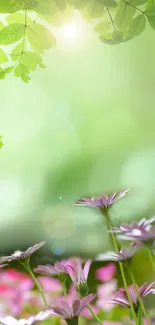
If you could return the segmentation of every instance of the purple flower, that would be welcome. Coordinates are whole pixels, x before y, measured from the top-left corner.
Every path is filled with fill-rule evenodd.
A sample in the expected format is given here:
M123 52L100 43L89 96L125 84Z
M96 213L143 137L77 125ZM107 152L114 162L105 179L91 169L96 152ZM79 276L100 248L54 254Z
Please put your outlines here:
M41 242L29 248L25 251L23 252L18 250L11 255L10 256L2 257L0 259L0 263L6 262L10 262L16 260L29 259L29 258L31 255L45 244L44 240L43 242Z
M129 260L131 260L133 256L137 251L139 248L139 246L135 245L129 245L131 246L127 248L123 248L118 252L113 252L111 251L104 254L99 254L96 258L96 260L101 261L116 261L121 262Z
M85 309L88 304L97 296L93 294L90 294L82 299L81 299L78 297L74 297L72 296L70 303L68 301L64 300L59 301L56 305L52 305L48 308L54 316L55 315L56 315L66 320L70 320L79 316L83 309Z
M11 316L7 316L3 318L0 318L0 322L4 325L33 325L50 317L51 317L52 314L51 311L47 310L48 311L42 311L35 316L32 316L27 319L21 319L17 320L17 319Z
M124 288L121 288L115 292L115 294L114 298L110 299L109 303L110 302L114 304L119 305L130 308L130 304L128 300L126 292ZM155 282L152 283L148 285L146 283L139 287L137 285L137 288L139 292L141 298L143 298L149 294L151 294L149 293L155 294ZM139 306L139 303L136 291L134 286L133 284L129 287L129 291L132 302L136 311Z
M123 235L119 235L118 238L120 239L127 240L131 241L130 240L136 241L138 243L145 244L149 246L149 247L153 247L152 246L155 240L155 226L152 226L150 230L147 232L143 232L141 233L137 231L138 232L134 231L131 233L126 233Z
M87 260L83 268L82 267L82 263L80 259L81 258L72 258L68 263L66 266L67 271L78 292L81 296L85 296L87 295L89 290L88 289L87 280L89 271L91 264L91 260Z
M76 202L75 204L81 206L93 207L96 208L105 209L109 208L116 202L120 199L127 195L127 194L129 190L124 190L118 193L112 193L108 195L104 194L103 196L97 197L88 198L90 197L84 197Z
M59 263L59 261L57 262L53 265L48 264L46 265L39 265L33 270L37 273L43 274L49 276L54 276L58 277L63 280L66 276L68 273L66 267L67 261L60 261Z
M119 233L120 233L132 235L132 234L141 235L148 232L151 228L152 225L150 224L155 221L155 217L154 216L148 219L144 218L142 219L138 222L134 222L130 224L123 224L119 227L114 227L108 232Z

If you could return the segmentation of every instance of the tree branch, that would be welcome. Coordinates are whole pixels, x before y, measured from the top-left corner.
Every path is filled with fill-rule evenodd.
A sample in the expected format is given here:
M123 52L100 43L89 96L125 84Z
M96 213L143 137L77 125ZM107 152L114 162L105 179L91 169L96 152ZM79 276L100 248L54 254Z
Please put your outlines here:
M114 29L116 29L114 22L111 15L110 11L108 7L106 7L106 9L108 13L110 20Z

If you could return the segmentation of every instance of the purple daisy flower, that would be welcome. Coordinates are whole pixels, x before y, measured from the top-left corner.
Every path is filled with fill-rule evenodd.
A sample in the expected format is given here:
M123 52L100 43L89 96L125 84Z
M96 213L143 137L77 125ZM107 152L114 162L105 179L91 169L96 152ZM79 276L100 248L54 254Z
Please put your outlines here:
M130 224L123 224L119 227L113 227L111 231L110 229L109 232L118 233L118 234L120 233L132 235L133 234L141 235L147 233L151 229L152 225L151 225L155 220L155 216L152 217L148 219L144 218L142 219L138 222L134 222Z
M47 310L48 311L43 311L39 312L36 316L32 316L27 319L21 319L17 320L17 319L11 316L7 316L2 318L0 318L0 322L4 325L34 325L38 322L44 321L46 319L50 317L51 317L52 314L51 311Z
M135 231L124 233L126 234L120 235L118 237L119 239L133 241L131 240L138 242L142 244L146 244L147 245L152 246L155 240L155 226L152 226L150 230L146 232Z
M89 290L88 289L87 280L89 271L91 264L91 260L87 260L84 266L85 267L82 267L82 263L80 258L76 258L76 257L69 260L67 265L66 266L67 271L70 277L78 292L81 296L85 296L87 295Z
M110 299L109 302L113 304L119 305L130 308L130 304L127 297L126 290L123 288L120 289L116 291L115 292L114 298ZM148 285L147 283L146 283L139 287L137 286L140 296L142 299L150 293L155 294L155 282L152 283ZM129 291L132 302L134 306L134 307L136 311L139 306L139 302L135 288L133 284L130 286L129 287Z
M113 252L111 251L104 254L99 254L96 258L96 260L101 261L112 261L121 262L129 260L131 260L133 256L137 251L139 248L139 246L137 245L131 245L130 247L126 248L120 248L122 249L118 252Z
M128 194L129 190L124 190L118 193L112 193L108 195L104 194L103 196L97 197L88 198L90 197L84 197L76 202L75 204L79 206L99 208L102 209L107 209L111 207L114 203Z
M0 263L6 262L10 262L15 260L19 260L28 259L31 255L45 244L44 240L43 242L41 242L29 248L25 251L23 252L19 250L15 251L12 255L3 257L0 258Z
M81 299L78 297L72 297L70 302L63 300L59 301L56 305L52 305L48 308L51 312L54 315L58 316L67 321L75 318L75 319L79 316L83 309L85 309L90 302L97 296L93 294L90 294L82 299Z
M33 270L37 273L43 274L47 276L54 276L62 278L63 277L67 275L68 273L66 267L66 266L68 262L64 260L65 261L59 261L61 262L57 261L54 265L46 264L48 265L39 265Z

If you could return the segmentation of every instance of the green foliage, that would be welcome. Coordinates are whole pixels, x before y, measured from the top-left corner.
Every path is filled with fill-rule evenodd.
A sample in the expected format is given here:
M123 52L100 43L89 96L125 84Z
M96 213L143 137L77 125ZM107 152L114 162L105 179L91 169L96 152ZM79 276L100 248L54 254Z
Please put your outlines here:
M14 23L4 27L0 32L0 45L8 45L14 43L18 41L23 37L24 33L24 24L18 23Z
M0 79L4 79L6 75L6 71L1 67L0 68Z
M30 70L36 70L38 64L39 65L41 63L42 59L40 55L36 53L29 51L25 51L22 59L23 64L27 66Z
M122 1L119 6L117 13L116 13L114 21L116 25L116 27L122 31L125 31L128 27L130 24L135 13L136 9L130 6L126 3Z
M107 7L113 7L117 6L117 4L115 0L99 0L99 2L103 5Z
M0 3L0 13L11 13L16 12L22 9L22 3L21 1L11 0L1 0Z
M40 24L33 24L32 28L29 28L27 31L27 35L26 33L29 42L32 49L33 50L38 53L44 53L42 52L46 49L49 49L54 46L56 45L56 40L52 33L44 26Z
M12 14L8 16L7 16L6 20L8 24L16 23L20 23L25 24L25 14L23 13L14 13ZM28 24L33 23L33 21L27 14L26 19Z
M151 6L149 8L149 5L147 9L146 7L145 13L147 16L148 21L150 25L154 30L155 28L155 5Z
M142 14L138 15L135 19L134 18L129 28L129 34L133 36L137 36L141 34L145 28L146 24L146 19L144 15Z
M141 306L139 306L138 311L138 325L142 325L143 324L142 315L143 317L143 312Z
M78 10L82 17L91 23L94 31L99 34L99 40L109 45L115 45L129 41L133 38L139 36L144 30L147 22L155 30L155 0L79 0L29 0L25 1L9 0L0 0L0 13L9 14L6 18L6 24L0 23L0 45L5 46L12 44L12 49L8 53L8 49L0 48L0 64L2 64L0 72L0 78L4 79L7 74L14 70L14 75L21 78L24 82L30 81L30 73L38 67L45 68L45 66L42 62L44 51L52 48L56 46L56 39L48 25L60 27L62 24L74 16L74 10ZM27 72L21 75L21 66L25 70L25 65L27 68Z
M118 30L114 30L112 36L113 41L117 43L119 43L123 40L123 36L121 32Z
M0 63L3 63L8 61L8 58L4 51L0 48Z
M3 143L1 139L2 139L2 136L0 136L0 148L4 147L3 146Z
M94 0L95 1L91 1L81 12L82 15L86 20L91 21L94 19L99 18L103 16L105 12L105 8L104 5L98 2L97 2Z

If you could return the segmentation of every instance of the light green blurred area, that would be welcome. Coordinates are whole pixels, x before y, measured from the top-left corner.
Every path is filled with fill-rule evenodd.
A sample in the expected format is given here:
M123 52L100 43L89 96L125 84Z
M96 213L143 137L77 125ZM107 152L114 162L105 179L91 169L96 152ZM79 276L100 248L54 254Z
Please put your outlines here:
M91 36L80 48L69 50L54 49L46 53L45 58L46 70L39 70L33 74L31 83L27 85L12 76L1 82L1 115L0 132L3 136L4 146L0 152L0 237L1 253L28 246L42 239L46 240L53 254L58 255L85 254L91 256L111 248L106 229L105 221L98 211L94 209L75 207L74 202L83 195L90 196L100 195L105 192L116 191L126 188L130 188L130 195L112 208L111 215L114 224L118 224L143 217L149 217L155 213L155 130L154 126L155 118L155 66L154 62L155 54L155 34L149 27L142 35L126 43L116 46L109 46L100 42L92 31Z

